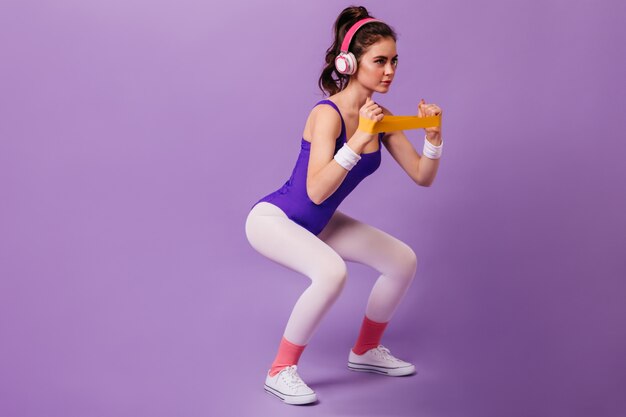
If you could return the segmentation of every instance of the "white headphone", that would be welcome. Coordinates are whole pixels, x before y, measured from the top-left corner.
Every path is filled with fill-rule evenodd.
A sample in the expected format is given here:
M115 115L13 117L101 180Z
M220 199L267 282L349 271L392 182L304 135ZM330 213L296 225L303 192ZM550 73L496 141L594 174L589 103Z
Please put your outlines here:
M351 75L357 72L357 61L354 55L349 50L350 43L357 30L362 26L370 22L383 22L374 18L366 18L358 21L349 29L344 38L339 55L335 59L335 69L341 74Z

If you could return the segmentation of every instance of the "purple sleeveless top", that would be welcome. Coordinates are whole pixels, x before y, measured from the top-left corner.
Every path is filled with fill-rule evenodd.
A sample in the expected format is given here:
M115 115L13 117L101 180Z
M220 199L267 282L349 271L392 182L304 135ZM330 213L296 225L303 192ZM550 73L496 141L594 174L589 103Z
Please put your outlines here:
M363 179L377 170L381 162L381 139L384 133L379 133L379 149L371 153L361 154L361 159L348 173L336 191L324 201L318 205L311 201L306 190L306 182L311 143L302 138L301 143L301 150L290 178L281 188L257 201L253 206L263 201L276 205L284 211L290 219L316 235L322 231L339 205L356 187ZM335 154L347 140L345 124L338 107L331 100L322 100L315 105L325 103L331 105L340 115L342 126L340 136L336 139Z

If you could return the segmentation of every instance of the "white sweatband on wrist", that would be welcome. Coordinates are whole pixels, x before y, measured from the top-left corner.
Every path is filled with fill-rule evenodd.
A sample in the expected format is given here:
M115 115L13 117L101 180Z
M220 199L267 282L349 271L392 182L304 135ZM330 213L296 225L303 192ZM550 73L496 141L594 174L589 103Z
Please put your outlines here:
M352 169L361 158L361 156L355 153L345 142L343 146L334 156L335 161L344 168L349 171Z
M425 135L425 139L423 151L423 156L424 156L430 159L437 159L441 158L442 152L443 142L438 146L433 145L433 144L428 141L426 136Z

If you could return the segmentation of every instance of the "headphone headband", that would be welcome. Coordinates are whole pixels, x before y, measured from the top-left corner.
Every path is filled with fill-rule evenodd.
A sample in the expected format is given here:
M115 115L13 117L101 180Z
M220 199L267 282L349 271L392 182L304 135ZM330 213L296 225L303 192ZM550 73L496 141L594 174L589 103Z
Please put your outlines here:
M365 18L356 22L348 31L345 36L341 46L341 52L347 53L350 45L351 40L354 35L359 28L364 25L370 22L383 22L379 20L374 18Z

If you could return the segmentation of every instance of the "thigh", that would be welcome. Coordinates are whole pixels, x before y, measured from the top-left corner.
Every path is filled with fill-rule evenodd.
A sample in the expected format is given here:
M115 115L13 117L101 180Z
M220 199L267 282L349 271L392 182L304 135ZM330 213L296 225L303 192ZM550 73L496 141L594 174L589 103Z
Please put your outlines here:
M390 273L399 266L409 265L417 262L415 252L405 243L391 235L375 227L362 222L336 210L325 229L317 236L332 248L345 260L359 263L370 266L382 273Z
M267 202L261 202L251 209L246 222L246 235L253 248L266 257L297 272L301 273L311 278L319 277L334 276L345 274L346 266L342 258L328 245L308 230L291 220L279 207Z

